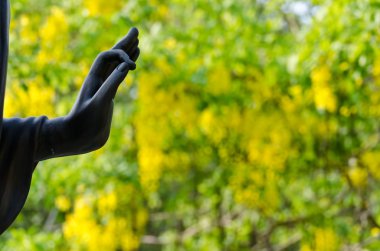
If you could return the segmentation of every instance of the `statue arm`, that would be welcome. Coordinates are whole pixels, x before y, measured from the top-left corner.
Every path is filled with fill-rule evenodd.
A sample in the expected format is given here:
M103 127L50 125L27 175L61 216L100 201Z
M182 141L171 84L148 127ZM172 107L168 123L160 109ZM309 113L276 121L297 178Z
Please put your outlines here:
M118 43L109 51L101 53L96 59L83 85L76 102L70 113L64 117L48 120L46 116L26 118L25 119L17 118L3 119L2 115L6 81L8 50L9 11L9 0L0 0L0 7L0 144L0 235L11 225L23 207L29 191L33 171L39 161L55 157L84 153L94 150L102 146L108 138L112 116L113 100L119 85L126 76L129 70L135 69L135 62L139 56L138 39L138 31L134 28Z
M57 157L86 153L97 149L103 146L106 142L109 136L111 124L113 108L113 100L119 86L130 70L134 70L136 67L135 63L140 53L138 46L138 29L132 28L125 38L118 43L110 50L99 54L95 60L70 113L66 116L44 121L41 129L35 156L36 161Z

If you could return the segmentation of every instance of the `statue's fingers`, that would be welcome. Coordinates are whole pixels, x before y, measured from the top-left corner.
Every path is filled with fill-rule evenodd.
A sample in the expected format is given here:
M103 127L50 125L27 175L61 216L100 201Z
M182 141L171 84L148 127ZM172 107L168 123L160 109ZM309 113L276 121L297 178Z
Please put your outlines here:
M139 43L139 39L137 39L137 41L136 39L134 43L133 41L133 43L129 48L125 50L128 55L131 56L136 48L138 48Z
M129 69L133 70L136 69L136 65L134 61L131 59L129 55L122 50L116 49L117 50L112 50L115 51L119 56L119 60L120 60L128 65Z
M132 61L133 59L133 55L134 57L136 53L139 49L139 47L136 47L132 49L128 54L131 59Z
M100 87L94 96L94 99L100 102L108 101L112 100L115 96L118 88L127 75L129 71L129 65L126 63L122 63L116 68L106 80Z
M130 58L126 52L120 49L111 49L113 50L106 51L101 53L97 58L95 62L96 62L91 69L90 74L99 76L105 80L114 69L116 66L123 62L129 62L131 68L136 68L135 64Z
M130 57L124 50L120 49L112 49L114 50L105 51L107 52L103 54L102 58L105 62L109 63L116 62L120 63L121 62L126 62L131 61ZM134 62L130 62L133 64L134 64Z
M126 51L131 47L136 40L139 34L139 32L137 28L134 27L130 29L127 35L116 44L112 49L122 49Z
M93 97L102 85L102 83L106 80L119 64L123 63L127 63L129 69L135 70L136 65L124 51L120 49L108 50L110 51L103 52L98 56L100 63L96 64L92 67L89 75L85 82L85 86L83 87L85 96L89 97Z
M135 62L136 62L136 61L138 58L140 54L140 49L137 47L134 51L130 56L131 60Z

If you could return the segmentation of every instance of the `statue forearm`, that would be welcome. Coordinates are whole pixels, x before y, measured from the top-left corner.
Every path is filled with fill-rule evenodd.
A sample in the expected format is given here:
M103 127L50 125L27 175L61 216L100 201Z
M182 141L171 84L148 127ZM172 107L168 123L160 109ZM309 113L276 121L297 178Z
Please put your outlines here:
M108 138L109 132L109 128L105 134L102 138L103 130L99 130L96 126L91 128L91 124L83 120L76 120L70 116L66 116L44 121L40 131L37 148L35 156L36 161L40 161L52 158L82 154L87 153L98 149L104 145ZM110 128L111 120L104 126ZM112 110L110 115L112 117ZM94 128L96 128L96 132Z

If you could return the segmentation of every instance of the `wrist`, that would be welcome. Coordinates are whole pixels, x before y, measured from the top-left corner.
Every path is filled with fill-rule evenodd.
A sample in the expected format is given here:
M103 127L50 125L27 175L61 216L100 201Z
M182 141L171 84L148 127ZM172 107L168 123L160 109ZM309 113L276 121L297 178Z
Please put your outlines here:
M55 157L59 157L62 152L60 147L64 142L64 134L65 128L67 123L65 117L60 117L52 119L45 120L41 128L39 140L36 153L36 159L39 161L49 159Z

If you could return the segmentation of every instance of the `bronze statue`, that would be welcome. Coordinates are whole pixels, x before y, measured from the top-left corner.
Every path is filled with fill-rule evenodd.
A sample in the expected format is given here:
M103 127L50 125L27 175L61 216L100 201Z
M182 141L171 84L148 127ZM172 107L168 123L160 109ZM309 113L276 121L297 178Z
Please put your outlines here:
M46 116L21 119L17 118L3 119L3 109L5 90L7 69L9 34L9 0L1 0L0 7L0 104L0 209L0 234L4 232L13 222L21 210L26 200L30 187L32 174L39 161L51 158L86 153L97 149L103 146L109 137L113 108L113 100L119 86L130 70L136 69L135 63L140 53L138 46L138 32L137 28L132 28L125 37L110 50L99 54L95 60L70 113L66 116L49 120Z

